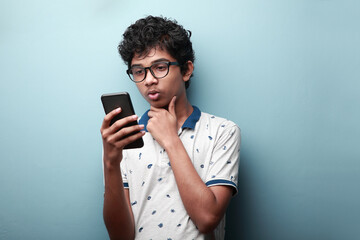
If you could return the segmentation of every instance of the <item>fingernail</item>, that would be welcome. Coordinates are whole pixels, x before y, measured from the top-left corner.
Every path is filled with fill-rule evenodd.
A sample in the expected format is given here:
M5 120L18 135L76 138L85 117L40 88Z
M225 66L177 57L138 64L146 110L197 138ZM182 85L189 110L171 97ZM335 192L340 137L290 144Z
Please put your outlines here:
M119 108L116 109L116 112L120 112L121 110L120 106Z

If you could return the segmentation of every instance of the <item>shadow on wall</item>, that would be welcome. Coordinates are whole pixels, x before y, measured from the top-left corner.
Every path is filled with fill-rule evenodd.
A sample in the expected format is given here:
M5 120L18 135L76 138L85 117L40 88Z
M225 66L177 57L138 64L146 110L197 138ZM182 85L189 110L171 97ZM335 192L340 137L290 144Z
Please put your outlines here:
M250 222L252 221L251 215L252 217L251 209L254 209L253 202L249 193L251 193L250 185L250 181L249 171L246 166L247 158L242 149L241 153L239 170L238 191L237 195L233 197L228 208L226 215L226 232L225 239L228 240L246 239L244 235L248 226L251 226ZM245 197L245 193L247 194Z

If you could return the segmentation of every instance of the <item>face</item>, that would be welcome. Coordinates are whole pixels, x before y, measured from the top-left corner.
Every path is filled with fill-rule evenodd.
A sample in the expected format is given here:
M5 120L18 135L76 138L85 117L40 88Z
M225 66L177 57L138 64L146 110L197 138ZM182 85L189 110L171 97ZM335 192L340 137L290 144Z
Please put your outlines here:
M136 83L138 89L142 95L150 105L158 108L167 107L173 96L177 96L177 102L181 101L186 100L186 95L185 82L189 80L191 74L186 74L182 75L180 67L175 65L170 65L168 74L163 78L157 79L147 70L146 78L142 82ZM131 66L135 66L148 67L157 62L176 62L176 59L171 56L168 52L159 48L153 48L146 57L143 56L135 55L131 62Z

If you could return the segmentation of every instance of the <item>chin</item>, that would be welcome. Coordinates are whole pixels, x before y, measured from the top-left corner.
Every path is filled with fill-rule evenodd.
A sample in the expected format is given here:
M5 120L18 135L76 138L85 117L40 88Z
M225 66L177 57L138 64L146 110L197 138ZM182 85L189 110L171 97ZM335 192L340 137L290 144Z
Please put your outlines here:
M148 100L148 103L152 106L158 108L168 108L168 104L170 103L165 103L161 101L153 101L149 100L151 101Z

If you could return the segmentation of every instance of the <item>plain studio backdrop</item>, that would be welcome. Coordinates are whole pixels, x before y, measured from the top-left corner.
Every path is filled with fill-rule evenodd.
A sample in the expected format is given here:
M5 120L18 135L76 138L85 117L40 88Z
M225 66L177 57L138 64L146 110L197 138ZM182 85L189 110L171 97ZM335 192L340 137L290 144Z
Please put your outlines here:
M139 18L149 15L161 15L175 19L193 33L192 39L196 55L194 78L188 92L191 102L203 111L230 119L242 128L242 141L239 186L239 192L233 199L227 213L227 239L260 240L264 239L285 240L352 240L360 238L360 140L360 43L360 5L358 1L322 0L278 0L170 1L60 0L7 1L0 0L0 192L0 239L17 240L109 239L102 218L103 189L100 127L104 114L100 100L101 94L126 90L131 94L136 112L140 115L149 107L125 73L126 68L117 52L117 46L125 29Z

